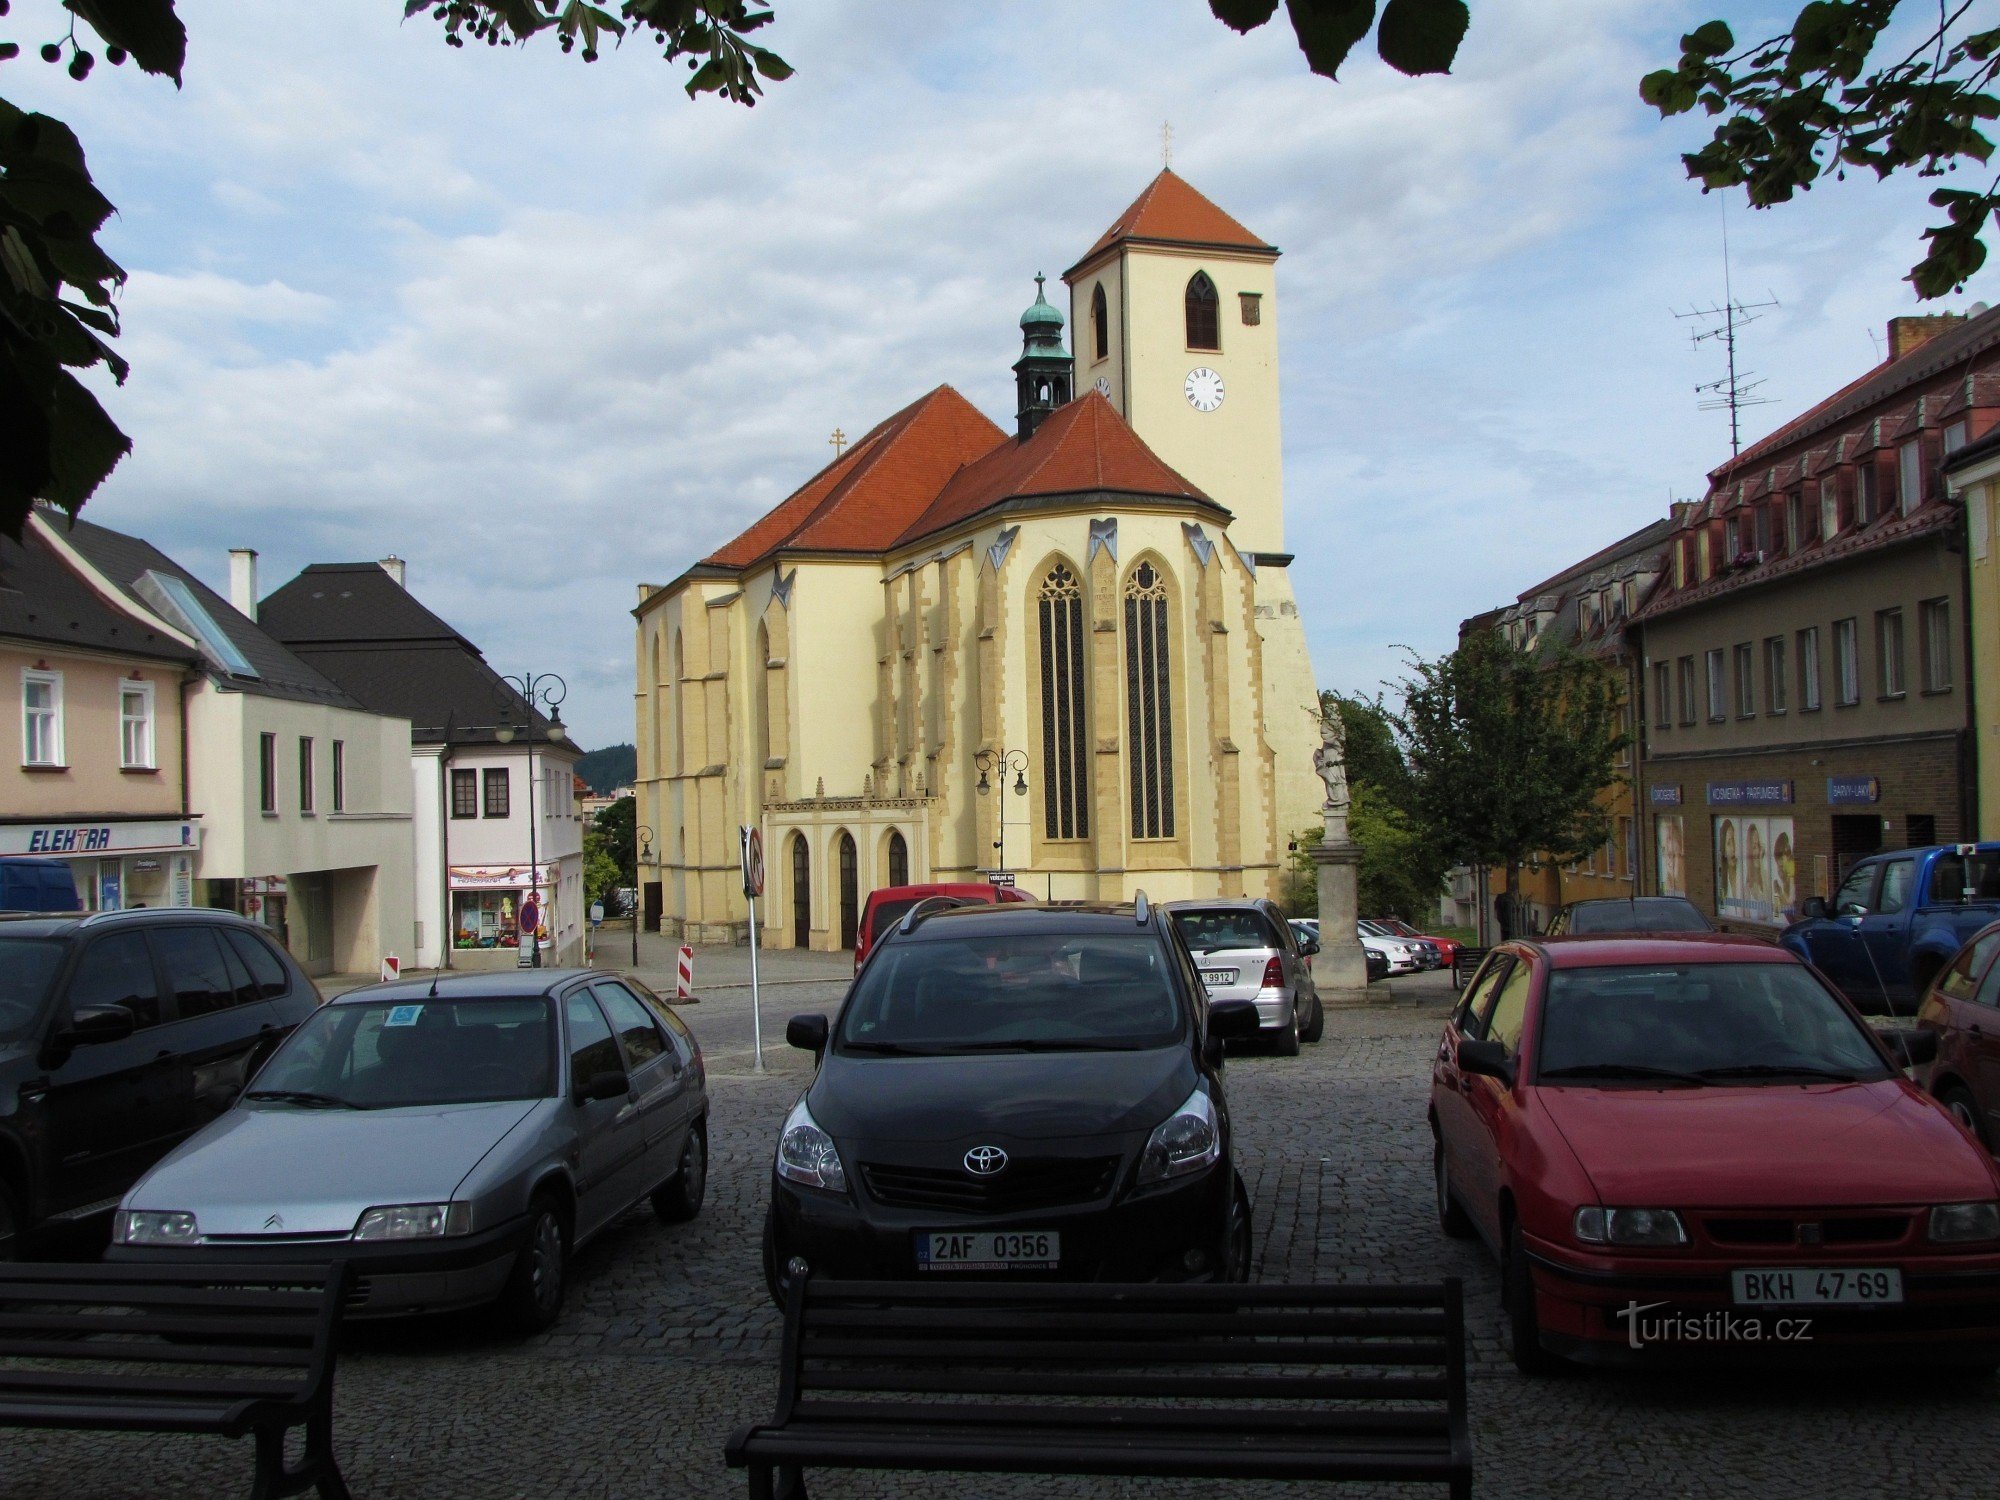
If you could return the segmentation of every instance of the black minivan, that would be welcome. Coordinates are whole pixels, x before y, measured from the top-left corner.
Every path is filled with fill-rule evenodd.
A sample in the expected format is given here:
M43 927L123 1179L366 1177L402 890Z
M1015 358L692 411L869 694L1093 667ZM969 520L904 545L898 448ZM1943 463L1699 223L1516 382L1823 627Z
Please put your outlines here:
M794 1017L787 1039L820 1055L818 1074L780 1128L764 1244L766 1278L775 1299L801 1261L811 1273L851 1278L989 1277L1076 1281L1247 1280L1250 1261L1249 1199L1234 1165L1222 1074L1223 1042L1256 1035L1258 1015L1249 1001L1211 1002L1169 915L1140 896L1133 905L977 906L907 916L872 952L831 1026L821 1014Z
M230 913L202 909L151 908L81 915L0 917L0 1260L16 1258L45 1228L107 1216L140 1175L174 1145L231 1105L254 1067L321 1002L320 992L289 955L257 925Z

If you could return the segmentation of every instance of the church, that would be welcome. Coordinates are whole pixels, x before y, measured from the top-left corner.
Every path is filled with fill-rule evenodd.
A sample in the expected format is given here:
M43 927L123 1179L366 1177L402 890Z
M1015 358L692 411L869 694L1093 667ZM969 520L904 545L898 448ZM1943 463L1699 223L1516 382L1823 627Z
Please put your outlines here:
M1275 265L1280 251L1165 169L1065 274L1068 317L1038 288L1023 316L1011 433L944 384L886 418L757 522L665 585L640 584L636 616L639 872L646 923L695 943L746 940L749 914L738 871L738 826L761 827L767 868L760 943L776 947L851 948L866 893L885 884L982 880L1001 870L1040 900L1276 895L1292 837L1319 821L1317 690L1293 591L1284 528Z

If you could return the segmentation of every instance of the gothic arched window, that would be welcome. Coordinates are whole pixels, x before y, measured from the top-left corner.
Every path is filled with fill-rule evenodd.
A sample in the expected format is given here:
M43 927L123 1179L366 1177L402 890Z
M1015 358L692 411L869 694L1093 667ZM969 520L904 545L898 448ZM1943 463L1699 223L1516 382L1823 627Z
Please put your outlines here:
M1142 562L1129 579L1124 595L1129 749L1128 760L1133 838L1168 838L1175 834L1171 690L1169 664L1169 600L1165 580L1150 562Z
M887 850L888 886L907 886L909 882L908 845L900 831L892 830L889 836Z
M1214 284L1205 272L1197 271L1188 283L1185 295L1186 337L1188 349L1219 350L1219 298Z
M1088 837L1089 780L1084 689L1084 617L1080 581L1066 564L1059 563L1046 575L1039 599L1045 838L1072 839Z
M1091 316L1095 359L1101 360L1107 357L1109 344L1108 315L1107 300L1101 281L1093 289L1091 303Z

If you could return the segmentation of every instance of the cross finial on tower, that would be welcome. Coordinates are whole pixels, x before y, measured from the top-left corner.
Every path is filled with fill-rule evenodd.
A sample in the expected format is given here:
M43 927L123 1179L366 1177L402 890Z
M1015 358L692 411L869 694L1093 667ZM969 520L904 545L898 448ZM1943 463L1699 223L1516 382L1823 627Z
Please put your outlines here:
M835 447L837 459L841 457L849 440L843 430L836 427L828 440L829 444Z
M1163 168L1170 170L1172 163L1172 142L1173 130L1169 120L1162 123L1161 136L1163 160Z

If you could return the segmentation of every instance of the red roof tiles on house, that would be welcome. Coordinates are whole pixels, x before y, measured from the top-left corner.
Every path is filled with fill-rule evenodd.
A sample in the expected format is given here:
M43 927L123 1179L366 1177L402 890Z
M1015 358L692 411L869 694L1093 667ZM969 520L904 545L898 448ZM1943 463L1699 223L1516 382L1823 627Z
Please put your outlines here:
M1234 247L1274 254L1278 252L1170 170L1163 170L1078 262L1079 267L1121 241L1129 239Z
M1008 441L961 471L896 541L900 546L951 526L1011 499L1032 496L1101 492L1214 502L1155 455L1103 395L1093 390L1049 415L1027 442Z
M1001 429L946 384L882 422L763 518L704 560L713 565L747 570L780 549L869 552L884 550L927 508L958 470L1007 441Z

